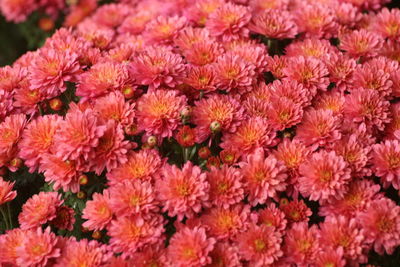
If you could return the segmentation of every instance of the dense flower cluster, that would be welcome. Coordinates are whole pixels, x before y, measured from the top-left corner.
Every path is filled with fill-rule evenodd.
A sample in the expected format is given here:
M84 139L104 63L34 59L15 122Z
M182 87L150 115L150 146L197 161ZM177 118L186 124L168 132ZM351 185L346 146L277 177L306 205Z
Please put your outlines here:
M0 68L0 205L6 230L0 237L0 265L11 266L330 266L342 267L369 264L369 254L392 255L400 244L400 61L400 10L384 8L388 0L229 0L124 1L101 6L90 16L78 23L85 10L97 1L76 1L66 23L77 27L59 29L39 50L25 54L12 65ZM64 7L64 1L38 1L0 0L0 7L9 20L21 21L37 7L53 16ZM42 187L23 200L20 213L12 216L9 207L19 195L18 187L29 176Z

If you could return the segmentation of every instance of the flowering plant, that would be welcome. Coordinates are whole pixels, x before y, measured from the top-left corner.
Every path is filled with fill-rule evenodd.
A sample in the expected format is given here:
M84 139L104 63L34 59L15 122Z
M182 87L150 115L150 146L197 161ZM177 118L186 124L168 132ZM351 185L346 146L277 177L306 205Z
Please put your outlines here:
M230 0L165 1L159 0L143 0L104 4L73 28L61 28L48 38L39 50L25 53L13 65L0 68L0 207L2 218L0 225L0 265L11 266L356 266L362 264L386 264L393 267L400 263L400 103L400 9L386 9L387 0ZM19 1L3 0L1 5L17 5Z

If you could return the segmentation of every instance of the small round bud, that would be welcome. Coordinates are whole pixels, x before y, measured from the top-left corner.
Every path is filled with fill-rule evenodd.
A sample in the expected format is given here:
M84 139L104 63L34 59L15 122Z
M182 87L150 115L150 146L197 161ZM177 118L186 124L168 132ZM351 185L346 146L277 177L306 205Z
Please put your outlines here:
M20 158L15 158L10 161L10 166L17 169L21 167L23 162L22 161Z
M87 227L81 226L81 231L84 233L86 233L90 231Z
M92 238L97 240L101 238L102 236L101 232L99 231L94 231L92 234Z
M149 136L147 140L147 143L151 148L157 145L157 137L153 136Z
M86 175L82 174L78 179L80 185L87 185L88 181L88 177Z
M77 198L80 199L85 199L86 197L86 193L82 191L79 191L77 194Z
M43 30L44 31L50 31L54 29L55 25L54 21L51 18L47 17L42 17L44 18L40 18L39 23L38 21L39 28Z
M63 106L63 102L58 98L55 98L49 101L49 105L52 110L57 111L61 110Z
M209 148L207 147L203 147L199 149L198 154L201 159L207 159L211 154L211 152Z
M135 92L134 88L132 86L128 85L124 87L121 91L125 98L128 99L132 98L134 96Z
M220 123L217 121L213 121L210 125L210 130L213 132L217 132L221 131L221 127L222 127Z
M186 108L182 109L181 113L180 113L183 118L187 118L190 117L192 111L190 107L184 107Z
M281 206L285 206L285 205L289 204L289 202L287 198L283 198L281 199L280 200L280 204Z

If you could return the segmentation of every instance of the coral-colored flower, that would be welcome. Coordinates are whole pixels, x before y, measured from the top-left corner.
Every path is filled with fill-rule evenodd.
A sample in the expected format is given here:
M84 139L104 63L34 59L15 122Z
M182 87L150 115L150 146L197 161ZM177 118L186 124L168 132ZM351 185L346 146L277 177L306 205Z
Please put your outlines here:
M146 26L148 22L152 19L154 15L151 11L145 10L137 10L135 11L137 12L131 13L126 17L118 28L117 31L121 34L127 34L136 35L142 33Z
M58 128L62 117L55 115L45 115L31 121L23 132L21 141L19 143L19 157L24 160L25 165L28 167L30 172L34 172L38 167L43 155L49 152L51 147L53 143L53 139L54 135Z
M210 185L210 201L213 205L217 206L221 206L226 208L239 202L244 198L244 191L242 183L242 175L240 171L236 168L223 165L221 168L211 167L210 171L207 175L207 179Z
M55 258L60 257L60 250L57 246L58 241L56 235L50 231L49 226L44 232L40 227L36 230L32 230L25 232L25 236L22 242L21 246L16 249L17 259L16 261L18 266L45 266Z
M19 228L15 228L13 229L8 231L4 234L0 236L0 247L2 248L0 251L0 263L7 264L12 264L16 265L17 263L16 261L18 257L17 252L17 248L21 246L25 237L25 231L24 231Z
M145 131L149 134L153 134L161 137L162 138L172 136L172 132L178 127L181 117L180 113L186 106L186 96L180 96L178 91L170 90L155 90L144 95L137 101L137 117L139 129Z
M374 31L380 34L385 38L389 38L395 40L399 40L400 36L400 11L397 9L392 9L390 10L386 8L383 8L376 16L374 19L373 26Z
M343 250L340 246L339 248L335 250L326 248L325 247L323 251L320 251L316 257L315 262L315 266L318 267L334 266L337 267L345 267L346 265L346 261L343 257Z
M391 183L396 189L400 190L400 144L398 140L388 140L384 142L373 146L372 161L373 168L375 175L379 176L383 183L384 187L388 187Z
M244 110L240 105L239 101L232 97L227 95L212 94L206 98L196 102L193 111L192 119L193 123L197 125L197 132L196 130L198 142L201 142L208 138L212 133L210 127L213 122L217 122L220 124L222 132L234 133L237 129L240 124L243 117Z
M381 198L372 202L369 208L362 214L359 217L362 226L368 239L374 242L373 246L375 251L381 255L385 252L388 254L392 254L396 247L400 246L400 207L396 205L396 203L389 199L385 198Z
M26 124L26 120L25 115L21 114L13 115L6 117L4 121L0 123L0 167L5 165L17 155L17 149L16 145L20 138L21 138L22 132Z
M277 97L286 98L291 101L297 105L304 107L310 104L311 97L309 91L303 87L303 85L294 80L285 79L284 81L279 80L275 80L273 83L269 84L270 93ZM270 99L269 102L273 102Z
M209 16L206 23L206 27L210 32L212 36L220 37L224 41L236 40L242 37L247 37L249 33L247 26L251 19L251 15L248 8L244 6L241 6L230 3L227 3L222 5L212 13Z
M284 97L272 97L270 105L267 114L268 121L275 130L281 131L287 128L289 128L299 123L302 119L303 114L303 110L301 106L296 104L292 101Z
M265 36L269 38L278 39L294 38L297 33L297 26L294 22L291 13L282 10L274 9L270 10L257 15L253 16L252 21L249 26L249 29L252 31Z
M208 65L213 63L216 62L217 58L222 54L223 50L221 46L218 42L213 42L209 40L205 41L200 41L195 43L191 45L190 49L186 50L183 51L183 55L189 63L194 64L192 65L203 66Z
M267 68L272 74L275 78L280 79L286 77L286 74L284 73L284 69L289 66L289 62L290 58L285 56L281 56L275 55L276 56L267 57L266 62L267 60Z
M13 200L17 196L17 192L12 190L15 183L16 182L10 182L4 181L2 177L0 175L0 206L7 202L9 202Z
M230 267L236 267L241 265L237 247L236 246L232 246L230 243L226 242L220 242L216 243L213 250L209 253L209 257L211 258L211 263L206 266L213 267L223 266Z
M39 89L37 89L31 90L27 81L24 84L14 90L14 98L15 102L13 103L15 107L24 112L28 114L33 114L38 112L38 106L40 102L44 99L44 96Z
M332 53L327 55L324 61L327 68L329 72L329 76L330 82L335 83L338 88L342 89L346 88L355 69L357 65L355 59L350 58L345 54L338 54Z
M289 223L294 223L307 222L311 219L309 218L312 214L312 212L310 208L305 204L303 200L294 200L284 204L281 203L280 209L283 211Z
M146 26L145 30L143 34L149 44L169 44L173 42L174 38L176 38L181 30L185 27L187 22L184 17L172 16L158 16L149 22Z
M56 217L49 223L59 229L65 229L69 231L73 231L73 226L75 222L75 214L73 209L67 206L62 206L56 209Z
M88 220L82 224L85 228L86 227L91 230L101 230L107 227L111 221L113 214L110 205L111 202L109 190L104 190L102 194L96 193L92 194L92 200L86 201L86 206L82 213L82 218Z
M287 225L287 221L285 218L285 214L279 209L278 209L274 203L272 203L265 208L257 211L257 212L252 213L252 220L260 224L275 228L275 230L280 232L283 234L285 230Z
M383 40L380 36L373 33L364 29L360 29L362 30L357 30L346 33L340 36L339 35L340 42L339 49L346 51L348 55L355 58L364 57L371 57L376 56L380 49L381 49Z
M200 26L205 26L207 20L210 14L212 13L219 7L225 3L223 0L199 0L195 2L192 5L185 9L185 16L191 21Z
M180 267L189 266L203 266L211 263L211 259L209 255L213 249L216 242L214 238L207 237L205 229L201 227L195 227L192 229L186 227L181 229L171 238L167 254L169 260L175 265Z
M57 209L61 206L63 202L60 195L56 192L41 192L38 194L34 195L29 199L26 202L22 207L22 211L19 215L18 220L20 224L21 229L34 229L52 220L56 217L56 213Z
M301 177L299 177L299 190L303 196L307 197L311 200L319 201L322 203L328 200L342 198L345 193L349 182L351 178L350 173L350 169L347 164L341 156L338 156L334 151L328 152L323 150L313 153L308 161L306 161L300 165L299 170Z
M125 180L133 180L137 179L144 180L151 180L154 175L158 172L162 165L162 161L159 154L156 150L141 150L137 152L130 152L127 162L107 173L107 177L110 185L114 185L122 182Z
M193 66L188 69L187 78L186 76L185 83L187 84L195 89L199 91L203 91L207 93L214 91L217 89L215 85L214 79L215 75L214 73L214 69L212 65L207 65L205 66L199 66L201 67Z
M12 22L19 23L26 20L27 16L29 16L37 7L37 2L34 0L6 0L0 2L0 8L2 15L4 15L7 20Z
M286 48L285 46L286 55L290 57L302 56L307 57L312 57L318 59L323 59L328 56L333 54L337 54L338 50L330 44L330 42L326 40L313 38L310 39L307 39L291 43Z
M179 129L177 134L176 135L176 139L179 144L183 147L190 147L194 145L196 140L195 134L195 130L189 126L188 125L184 125L183 127Z
M183 167L181 170L174 165L165 165L161 170L161 176L156 181L155 187L157 191L157 196L160 202L164 203L163 210L167 212L170 217L177 216L180 222L185 216L191 218L196 213L200 212L202 207L208 205L209 191L210 186L206 179L207 174L202 172L198 166L194 166L189 160Z
M133 256L135 252L139 251L144 247L162 242L162 235L164 231L163 220L162 216L158 215L150 215L145 217L139 216L118 217L116 220L112 220L110 225L108 228L108 234L111 238L109 244L112 249L115 253L122 253L123 257Z
M238 235L236 239L237 244L239 253L242 258L250 262L250 266L263 266L271 264L284 254L281 249L282 238L281 233L277 232L274 228L264 225L258 226L254 224L251 224L248 230Z
M145 247L141 252L136 252L132 258L133 259L126 266L127 267L134 265L134 266L139 267L145 267L154 266L165 267L169 264L168 263L166 255L166 249L164 249L164 245L162 244L156 244L154 245ZM113 265L109 267L125 267L125 266L117 265L118 266Z
M390 105L390 114L391 119L392 119L390 123L386 125L385 130L385 139L389 140L394 139L399 139L397 138L396 137L396 131L397 133L400 129L400 104L396 103Z
M12 97L14 95L10 92L0 89L0 121L3 121L8 114L14 109L13 105L13 101Z
M232 42L227 45L229 45L227 49L229 49L228 53L236 55L243 59L248 63L255 66L254 72L258 75L263 75L263 73L267 72L267 67L268 63L267 61L268 55L267 48L263 45L258 44L250 41L246 41L242 41Z
M129 5L118 3L120 4L116 4L112 3L111 4L98 7L98 8L92 18L94 22L100 24L98 25L105 26L111 28L115 28L119 26L127 15L132 11L131 7Z
M261 12L267 11L272 9L285 10L287 9L289 2L288 0L272 0L268 1L260 0L249 0L249 5L252 9L252 12L256 13Z
M330 110L333 112L333 116L340 116L343 114L345 102L345 98L344 94L337 90L333 90L328 92L325 93L325 92L319 95L314 99L314 107L317 109L323 109Z

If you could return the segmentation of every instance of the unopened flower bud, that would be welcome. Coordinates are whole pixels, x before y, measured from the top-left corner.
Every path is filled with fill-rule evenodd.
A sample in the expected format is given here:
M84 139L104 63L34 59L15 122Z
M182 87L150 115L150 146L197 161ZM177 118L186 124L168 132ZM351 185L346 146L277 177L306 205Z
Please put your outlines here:
M19 169L22 165L23 162L22 161L20 158L15 158L10 161L10 166L16 169Z
M88 181L88 177L86 175L82 174L78 179L80 185L87 185Z
M79 191L77 194L77 198L80 199L85 199L86 197L86 193L82 191Z
M129 85L127 86L125 86L122 90L121 89L122 93L126 99L129 99L133 97L135 93L135 91L133 87Z
M207 147L203 147L199 149L198 154L201 159L207 159L211 154L211 152L209 148Z
M147 140L147 143L151 148L157 145L157 137L153 136L149 136Z
M94 231L92 234L92 238L97 240L101 238L102 236L101 232L99 231Z
M62 101L58 98L55 98L51 100L50 99L49 104L50 108L55 111L58 111L62 109L63 105Z
M51 18L47 17L43 17L42 19L41 17L38 23L39 28L43 30L44 31L50 31L54 29L55 25L54 21Z
M221 127L222 127L220 123L217 121L213 121L210 125L210 130L213 132L217 132L221 131Z

